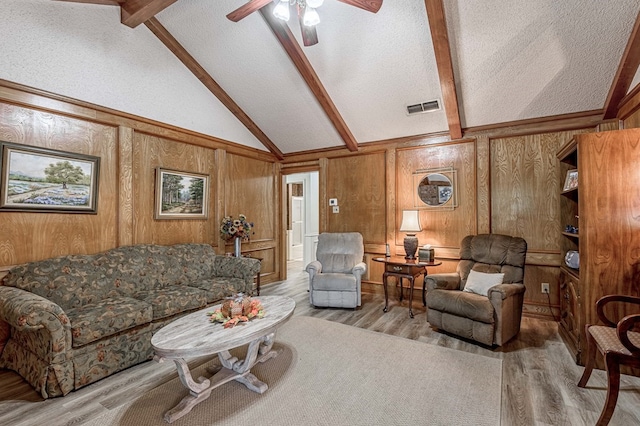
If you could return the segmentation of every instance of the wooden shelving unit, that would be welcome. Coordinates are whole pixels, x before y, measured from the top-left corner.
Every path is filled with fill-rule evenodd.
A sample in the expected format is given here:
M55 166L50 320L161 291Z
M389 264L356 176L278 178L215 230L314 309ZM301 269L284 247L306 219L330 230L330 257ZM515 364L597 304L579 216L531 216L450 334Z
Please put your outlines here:
M581 338L583 324L581 320L580 279L579 270L562 265L559 278L560 302L560 322L559 331L577 363L582 363L583 342ZM560 208L561 222L563 226L572 225L580 230L579 215L579 196L580 182L578 182L578 188L560 192L561 204ZM577 139L574 137L558 151L557 156L561 164L562 177L564 178L569 170L578 169L578 146ZM564 259L567 252L572 250L579 251L579 233L561 232L564 237L561 244L562 258ZM580 181L580 171L578 170L578 181Z
M561 335L578 364L583 364L586 355L585 336L585 324L599 324L595 306L596 301L605 295L612 294L640 295L640 231L640 218L637 213L640 182L638 167L640 163L640 129L630 129L577 135L557 152L563 179L568 170L578 170L578 187L574 190L560 191L561 247L563 259L568 250L577 250L580 255L580 270L562 265L559 279L561 314L559 329ZM605 314L616 319L635 312L631 306L617 305ZM576 234L563 231L568 224L578 229Z

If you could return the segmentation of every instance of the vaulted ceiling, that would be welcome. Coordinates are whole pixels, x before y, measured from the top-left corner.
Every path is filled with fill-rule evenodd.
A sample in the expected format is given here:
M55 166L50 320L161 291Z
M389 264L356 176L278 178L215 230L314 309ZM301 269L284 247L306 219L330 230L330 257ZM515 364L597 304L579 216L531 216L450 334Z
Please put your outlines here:
M318 10L322 22L317 26L318 44L304 48L297 19L286 24L272 17L273 2L235 23L225 17L249 0L5 0L0 3L0 28L4 29L0 46L0 78L172 124L246 146L271 151L278 159L289 153L336 147L357 150L360 143L447 132L453 140L462 136L464 129L514 121L596 110L614 118L619 100L640 82L640 3L636 0L605 2L578 0L484 0L386 0L375 14L336 0L326 0ZM441 109L408 116L407 106L437 100Z

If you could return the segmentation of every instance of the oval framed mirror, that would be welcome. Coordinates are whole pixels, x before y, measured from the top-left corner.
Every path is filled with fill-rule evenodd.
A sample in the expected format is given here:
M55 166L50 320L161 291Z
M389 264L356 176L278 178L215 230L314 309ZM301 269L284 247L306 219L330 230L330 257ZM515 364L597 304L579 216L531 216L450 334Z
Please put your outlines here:
M417 189L419 199L424 203L432 207L441 206L445 204L451 200L453 195L453 184L450 178L442 173L430 173L423 177L419 183Z

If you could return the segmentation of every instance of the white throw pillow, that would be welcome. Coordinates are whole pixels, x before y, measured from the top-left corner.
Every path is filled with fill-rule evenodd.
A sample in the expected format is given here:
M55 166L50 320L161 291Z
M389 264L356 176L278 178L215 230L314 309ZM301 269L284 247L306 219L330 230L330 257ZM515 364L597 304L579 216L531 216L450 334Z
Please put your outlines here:
M463 291L477 294L487 296L489 288L502 283L504 278L504 273L485 273L471 270L469 274Z

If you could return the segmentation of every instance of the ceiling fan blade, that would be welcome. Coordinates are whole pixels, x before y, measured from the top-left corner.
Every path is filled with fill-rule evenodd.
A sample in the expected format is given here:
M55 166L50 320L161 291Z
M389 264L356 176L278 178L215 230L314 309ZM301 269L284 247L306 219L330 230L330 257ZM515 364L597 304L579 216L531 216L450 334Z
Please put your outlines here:
M233 22L237 22L257 10L260 9L273 1L274 0L252 0L225 16Z
M303 23L304 8L300 7L300 5L297 5L297 9L301 34L303 41L304 46L309 47L307 46L312 46L318 43L317 31L315 26L305 26Z
M381 6L384 0L338 0L346 4L354 6L373 13L377 13Z
M300 21L301 31L304 46L312 46L318 43L317 31L315 27L308 27L304 25Z

